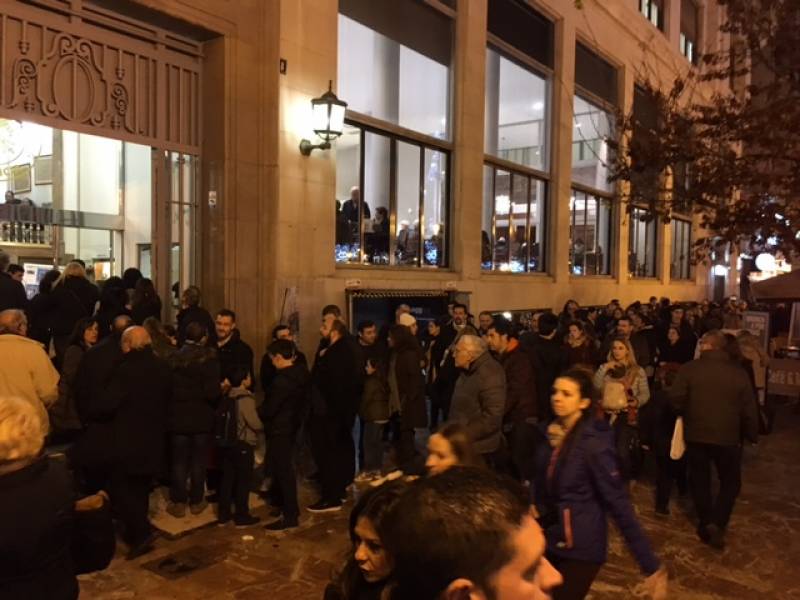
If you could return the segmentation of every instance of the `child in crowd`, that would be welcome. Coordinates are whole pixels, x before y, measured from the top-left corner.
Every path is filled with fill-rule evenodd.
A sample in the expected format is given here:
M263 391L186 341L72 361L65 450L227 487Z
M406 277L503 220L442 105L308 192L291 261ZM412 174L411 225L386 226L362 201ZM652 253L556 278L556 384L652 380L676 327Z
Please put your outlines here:
M221 526L231 521L231 503L233 499L235 507L234 522L237 527L247 527L257 523L261 520L249 513L249 494L254 462L254 449L258 442L258 436L263 430L263 425L257 413L255 399L251 391L251 378L247 367L235 367L228 377L231 386L224 398L218 414L215 435L221 451L222 478L219 492L218 521Z

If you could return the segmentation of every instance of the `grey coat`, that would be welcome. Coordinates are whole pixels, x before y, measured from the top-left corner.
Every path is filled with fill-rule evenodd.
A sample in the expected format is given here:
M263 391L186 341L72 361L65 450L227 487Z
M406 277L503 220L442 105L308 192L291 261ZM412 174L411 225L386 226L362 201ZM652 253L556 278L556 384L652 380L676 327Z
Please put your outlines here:
M470 436L473 441L476 452L483 454L494 452L499 448L502 434L501 430L506 400L506 377L502 365L487 352L475 360L467 370L461 372L455 386L449 416L450 421L462 423L467 426Z
M735 446L740 444L743 438L755 443L758 435L758 419L756 402L748 375L742 367L730 360L723 350L711 350L705 352L697 359L683 365L678 372L674 383L670 390L670 400L676 411L684 417L684 435L686 442L710 444L724 446Z

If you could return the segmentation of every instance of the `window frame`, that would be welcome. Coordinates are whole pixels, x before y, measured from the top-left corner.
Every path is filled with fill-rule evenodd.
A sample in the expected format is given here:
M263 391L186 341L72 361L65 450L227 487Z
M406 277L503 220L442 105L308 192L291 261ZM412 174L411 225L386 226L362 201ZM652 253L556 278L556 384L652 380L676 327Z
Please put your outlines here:
M694 268L691 262L691 256L693 232L693 223L691 219L678 217L673 216L670 221L671 233L670 268L670 280L675 281L684 281L691 282L695 280ZM676 232L678 223L680 223L685 237L682 237L683 247L679 249L676 243ZM680 250L685 251L685 265L682 260L679 265L677 261L681 258L675 254ZM678 265L679 274L675 276L676 265ZM686 269L686 276L683 276L683 271L684 265Z
M629 214L628 256L628 273L630 278L645 280L659 279L661 270L660 265L660 234L659 230L661 225L658 215L655 215L650 222L641 221L636 214L636 211L653 212L647 207L636 204L631 207ZM635 232L640 226L644 226L645 230L645 252L649 248L648 227L650 223L654 223L653 230L654 235L653 246L654 251L653 264L653 274L640 275L636 274L635 269L630 269L630 258L633 253L634 246L633 239ZM645 256L645 266L647 263L646 254Z
M488 167L492 170L491 219L490 244L491 268L485 269L481 260L481 272L485 273L509 275L546 275L549 255L548 251L550 223L550 180L544 177L542 173L534 169L526 168L502 159L491 160L485 159L483 164L484 168ZM495 257L496 225L497 216L496 209L496 183L498 170L508 172L510 177L509 198L513 193L513 182L514 176L528 178L528 195L527 200L525 233L526 253L525 270L518 272L495 269ZM530 270L531 256L531 214L532 184L535 180L543 184L542 204L542 224L545 228L543 242L540 247L540 269ZM485 196L482 200L482 211L485 206ZM509 223L513 216L509 212ZM508 264L511 263L509 250Z
M570 277L591 277L614 278L617 273L616 260L619 252L620 240L618 221L619 213L618 185L615 185L612 191L597 189L575 181L572 177L572 162L570 168L570 182L571 190L593 195L600 200L608 200L611 204L610 227L611 231L609 237L611 246L609 257L609 272L605 274L582 275L574 274L570 268ZM598 96L575 82L573 96L581 97L584 101L594 105L614 116L618 109L614 104L603 98ZM570 224L574 223L573 210L570 210ZM570 254L572 246L572 240L570 235ZM574 100L573 102L573 119L574 117ZM616 129L616 122L613 127Z
M608 225L609 247L606 251L608 255L608 273L598 273L586 274L584 262L584 272L580 274L573 273L572 252L573 245L572 232L575 227L575 208L570 208L569 253L570 277L584 278L589 277L596 277L610 279L616 276L616 259L619 245L618 224L618 204L615 194L601 193L590 187L571 181L571 195L576 192L594 197L597 202L607 201L610 205L609 226ZM596 223L599 222L599 209L596 216ZM597 238L597 233L595 233L595 247ZM596 228L596 232L600 229Z
M452 187L452 151L434 138L420 134L413 136L390 132L382 128L364 124L346 116L345 125L359 129L359 170L358 181L360 190L365 190L366 132L387 138L390 144L389 175L389 264L376 264L365 261L365 229L366 221L363 217L361 203L358 207L359 217L358 260L354 262L334 262L338 268L362 267L367 268L412 269L430 269L439 270L452 268L450 261L452 209L451 195ZM397 232L397 146L398 142L418 147L420 151L420 174L418 204L420 231L418 245L417 264L395 264L395 255ZM425 150L440 152L446 157L445 198L445 240L441 265L425 264L425 237L422 228L425 213L424 208L425 201L424 190Z
M664 24L665 20L665 8L664 3L657 0L637 0L639 5L638 12L652 25L660 31L664 32L665 28ZM653 7L657 7L658 11L656 23L653 22Z
M365 221L359 204L358 262L337 262L335 254L336 246L334 242L334 264L337 269L362 268L367 269L411 270L427 269L441 271L452 270L451 253L453 233L453 201L452 197L453 183L453 152L455 147L453 131L454 103L454 75L456 59L456 9L435 0L421 0L422 4L450 19L452 24L451 63L448 68L448 99L447 106L448 138L442 139L375 117L347 108L345 112L345 124L359 129L359 188L363 194L365 179L365 132L390 138L389 189L389 264L377 264L365 262ZM425 264L425 235L420 231L417 264L394 264L397 232L397 195L396 191L397 171L397 141L420 147L419 218L421 230L424 216L424 169L425 149L443 153L446 158L445 197L445 240L443 246L444 257L440 265ZM340 49L337 44L337 58ZM337 9L337 19L341 13Z

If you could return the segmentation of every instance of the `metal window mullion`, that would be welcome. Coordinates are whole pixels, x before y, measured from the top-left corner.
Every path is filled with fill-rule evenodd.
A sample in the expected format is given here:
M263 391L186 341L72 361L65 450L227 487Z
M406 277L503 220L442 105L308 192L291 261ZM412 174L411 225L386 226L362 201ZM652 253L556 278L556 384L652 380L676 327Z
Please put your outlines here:
M491 258L491 270L495 270L495 254L496 232L497 227L496 222L496 184L497 170L495 167L491 167L492 171L491 202L492 211L491 226L491 238L490 242Z
M395 252L396 248L397 230L398 223L397 214L397 195L396 191L397 177L397 171L396 167L397 157L397 140L388 136L390 143L390 162L389 185L390 221L390 265L396 266L396 256Z
M531 189L534 179L527 177L528 183L528 190L526 206L526 215L525 238L526 248L525 259L526 261L524 271L529 273L530 269L531 249L532 244L531 231L531 215L532 193Z
M417 265L420 266L424 265L424 216L425 174L425 158L426 148L423 146L418 146L420 154L419 188L418 207L418 244Z
M513 203L514 183L516 178L514 172L509 172L509 204L507 216L507 225L508 231L507 231L506 254L506 260L510 271L511 263L511 245L513 221Z
M365 131L362 127L359 131L359 211L361 207L361 202L365 197L365 147L366 135ZM363 226L359 221L359 232L358 241L359 245L358 258L358 263L363 265L364 259Z

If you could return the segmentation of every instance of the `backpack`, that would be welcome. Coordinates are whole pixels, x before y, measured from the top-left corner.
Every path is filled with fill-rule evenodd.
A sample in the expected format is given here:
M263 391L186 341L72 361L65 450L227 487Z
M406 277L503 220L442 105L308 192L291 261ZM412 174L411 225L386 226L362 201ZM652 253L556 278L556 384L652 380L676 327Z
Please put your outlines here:
M620 379L608 378L604 381L602 399L602 410L615 412L626 409L628 405L628 387L625 380Z
M236 398L224 395L215 413L213 433L216 446L224 448L234 447L238 441L238 402Z

